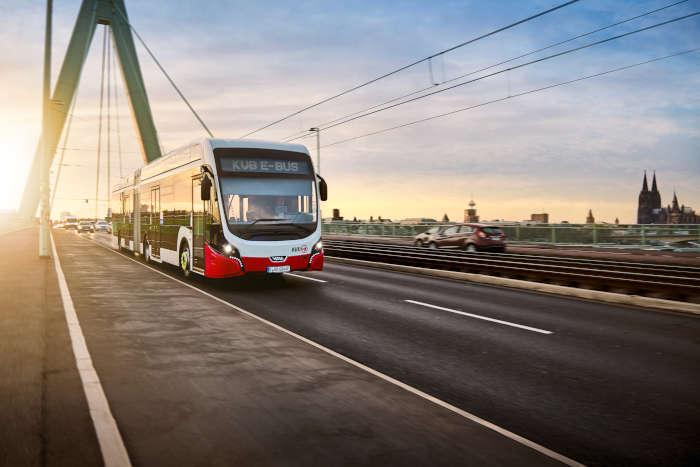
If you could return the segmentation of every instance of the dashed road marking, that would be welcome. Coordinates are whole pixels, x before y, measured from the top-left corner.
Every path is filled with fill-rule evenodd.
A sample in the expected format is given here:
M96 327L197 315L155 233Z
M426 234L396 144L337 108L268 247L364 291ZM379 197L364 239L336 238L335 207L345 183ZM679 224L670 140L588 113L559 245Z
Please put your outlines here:
M291 276L303 279L317 282L322 283L327 283L328 281L311 277L301 275L292 273L284 273L284 275Z

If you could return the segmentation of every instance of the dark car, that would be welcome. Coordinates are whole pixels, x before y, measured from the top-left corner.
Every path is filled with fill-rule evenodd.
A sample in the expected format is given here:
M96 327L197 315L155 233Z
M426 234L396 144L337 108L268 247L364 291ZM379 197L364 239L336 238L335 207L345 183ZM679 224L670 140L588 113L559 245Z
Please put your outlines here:
M444 226L431 233L421 244L426 245L430 248L457 248L472 252L490 250L488 251L506 252L506 237L502 230L498 227L479 224L462 224L460 225Z

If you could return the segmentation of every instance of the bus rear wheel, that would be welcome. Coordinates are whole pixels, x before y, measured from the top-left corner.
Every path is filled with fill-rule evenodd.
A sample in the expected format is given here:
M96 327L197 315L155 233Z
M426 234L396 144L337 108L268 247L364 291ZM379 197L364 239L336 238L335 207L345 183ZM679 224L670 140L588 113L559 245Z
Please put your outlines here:
M144 239L143 248L143 256L144 260L147 264L151 262L151 247L148 241Z
M185 243L183 243L180 249L179 258L179 267L181 272L184 277L189 277L191 272L190 267L190 256L189 249Z

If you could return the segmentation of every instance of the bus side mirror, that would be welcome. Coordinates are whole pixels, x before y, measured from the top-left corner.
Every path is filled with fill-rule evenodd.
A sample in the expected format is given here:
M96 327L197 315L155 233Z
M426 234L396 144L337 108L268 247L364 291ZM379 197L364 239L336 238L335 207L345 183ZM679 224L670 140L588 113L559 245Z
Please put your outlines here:
M205 201L209 201L210 199L211 187L212 185L211 180L208 176L204 175L201 182L201 200Z
M319 178L319 191L321 201L326 201L328 197L328 189L326 181L319 175L317 173L317 177Z

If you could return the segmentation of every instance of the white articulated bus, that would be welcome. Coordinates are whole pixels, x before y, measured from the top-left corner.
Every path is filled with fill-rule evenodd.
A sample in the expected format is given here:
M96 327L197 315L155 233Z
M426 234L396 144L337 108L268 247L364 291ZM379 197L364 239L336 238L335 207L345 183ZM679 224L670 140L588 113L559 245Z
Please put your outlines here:
M302 145L245 140L205 139L173 151L136 171L112 190L112 242L114 248L130 250L143 255L145 260L177 265L185 275L194 273L213 278L233 277L252 272L280 273L297 270L322 270L324 261L321 234L320 201L327 198L326 183L314 170L308 150Z

